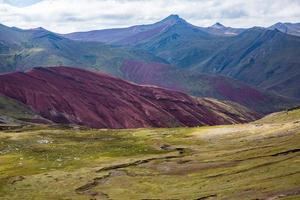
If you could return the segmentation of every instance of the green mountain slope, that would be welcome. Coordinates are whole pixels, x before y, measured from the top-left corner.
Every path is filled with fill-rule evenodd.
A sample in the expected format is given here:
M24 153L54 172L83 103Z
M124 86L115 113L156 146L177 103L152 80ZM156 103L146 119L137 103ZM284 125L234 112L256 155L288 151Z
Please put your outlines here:
M138 45L137 47L143 49L147 50L161 57L179 68L205 73L226 75L257 87L281 94L289 97L300 98L298 83L297 78L300 73L299 67L300 63L300 37L292 36L281 32L277 30L269 30L262 28L254 28L246 30L236 36L231 37L209 36L195 32L186 24L182 24L173 26L165 32L147 42Z
M296 107L287 110L275 113L270 114L259 120L256 122L263 123L285 123L289 122L300 123L300 107Z
M167 29L166 31L151 39L140 44L136 45L136 48L143 49L149 51L162 58L166 60L172 64L181 68L187 68L192 66L197 63L201 62L214 53L216 49L223 45L227 40L231 39L227 37L223 37L212 35L208 33L197 27L192 26L184 21L175 24Z
M257 28L246 31L235 38L230 44L218 51L207 61L199 64L195 70L199 70L203 72L222 74L236 78L250 84L258 86L264 89L268 89L271 87L276 88L277 84L281 85L285 83L287 87L285 87L291 91L285 93L295 97L300 97L296 92L298 88L296 83L289 84L291 79L296 76L299 76L300 72L299 68L300 60L299 54L300 50L300 37L292 36L282 33L276 30L272 31L260 29ZM279 92L284 93L281 89Z
M29 30L24 30L2 26L0 28L0 72L6 72L29 69L38 66L50 66L61 65L82 67L105 71L114 74L118 74L118 67L123 59L134 59L148 61L164 62L163 60L152 55L144 51L137 51L122 47L115 47L96 42L87 42L73 41L65 38L41 28Z
M5 126L10 125L15 125L31 123L49 123L49 121L41 117L30 109L30 108L19 102L4 96L0 96L0 124L4 124Z

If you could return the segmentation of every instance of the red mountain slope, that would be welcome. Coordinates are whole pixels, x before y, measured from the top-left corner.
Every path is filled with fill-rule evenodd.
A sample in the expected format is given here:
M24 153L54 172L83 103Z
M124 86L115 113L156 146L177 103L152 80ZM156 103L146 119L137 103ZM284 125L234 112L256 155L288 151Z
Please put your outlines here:
M0 75L0 94L17 100L27 105L42 116L55 122L60 123L71 123L88 126L96 128L122 128L155 127L193 126L206 125L225 124L250 121L259 117L254 113L240 106L228 104L208 99L200 100L195 99L183 93L155 87L137 85L100 73L96 73L75 68L63 67L52 67L50 68L35 68L32 70L24 73L22 72Z

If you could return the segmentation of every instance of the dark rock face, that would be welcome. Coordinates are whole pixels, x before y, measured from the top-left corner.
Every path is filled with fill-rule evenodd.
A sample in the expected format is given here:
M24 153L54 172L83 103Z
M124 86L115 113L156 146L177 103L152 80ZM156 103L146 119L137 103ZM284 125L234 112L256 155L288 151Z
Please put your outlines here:
M207 103L203 104L202 102L183 93L150 86L141 86L124 81L101 73L97 73L75 68L63 67L51 67L49 68L36 68L25 73L21 72L0 75L0 94L17 100L27 105L42 116L55 122L60 123L69 123L89 126L95 128L128 128L151 127L164 127L187 126L209 125L245 122L253 120L258 117L255 113L251 112L245 108L235 105L215 106L211 106ZM214 101L214 105L219 101ZM241 109L237 113L237 108Z

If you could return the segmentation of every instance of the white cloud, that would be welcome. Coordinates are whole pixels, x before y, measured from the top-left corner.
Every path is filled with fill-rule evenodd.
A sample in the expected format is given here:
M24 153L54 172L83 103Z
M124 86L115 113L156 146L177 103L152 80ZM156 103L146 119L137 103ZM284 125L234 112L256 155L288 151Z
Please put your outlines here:
M199 26L208 26L218 21L226 25L236 27L268 26L279 21L300 22L300 0L246 0L248 1L240 0L46 0L24 7L17 7L7 3L9 0L0 0L0 23L23 28L43 27L50 30L63 33L68 32L117 27L124 27L139 24L153 23L171 14L178 14L183 18L192 23ZM29 0L33 2L36 0Z
M19 7L24 7L29 6L38 2L43 1L41 0L0 0L0 3L4 3Z

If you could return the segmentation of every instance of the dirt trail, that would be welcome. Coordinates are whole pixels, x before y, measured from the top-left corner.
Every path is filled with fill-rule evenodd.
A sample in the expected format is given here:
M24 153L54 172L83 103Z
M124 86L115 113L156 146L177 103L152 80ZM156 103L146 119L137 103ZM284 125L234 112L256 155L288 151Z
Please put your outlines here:
M99 193L90 191L94 188L99 185L104 183L110 179L111 178L117 176L126 175L126 173L119 170L129 167L134 166L135 166L147 163L158 160L166 160L176 158L181 158L187 155L188 149L180 147L175 147L167 146L169 147L165 149L163 145L161 149L168 150L175 150L175 151L177 155L169 155L161 157L154 157L152 158L142 159L131 162L119 164L104 167L96 171L97 173L102 172L108 172L108 174L104 175L105 176L95 178L90 182L80 187L75 189L76 193L81 194L90 195L96 197L98 194L105 194L101 192ZM106 193L105 196L106 199L110 199L108 195Z
M274 200L283 198L291 196L295 196L300 195L300 187L290 190L278 192L269 196L270 197L268 197L263 200Z
M296 155L292 155L288 157L283 157L282 159L274 161L261 164L255 166L242 170L237 171L232 173L223 173L211 176L207 176L207 178L214 178L222 176L227 176L240 173L249 171L255 169L282 162L287 160L292 159L299 156L298 155L297 153ZM287 156L290 154L294 154L299 152L299 149L292 149L290 150L281 152L270 155L266 155L260 156L244 159L232 161L233 162L242 162L255 159L268 157L283 156Z

